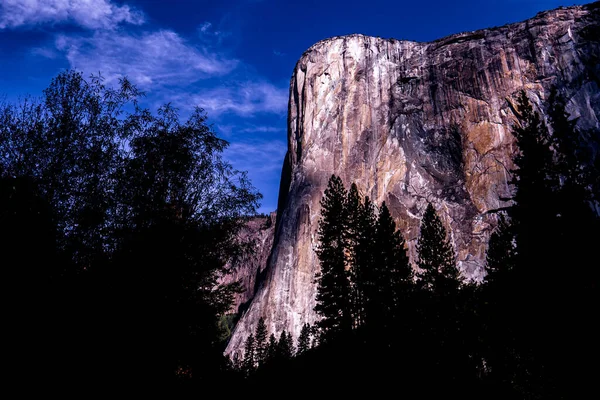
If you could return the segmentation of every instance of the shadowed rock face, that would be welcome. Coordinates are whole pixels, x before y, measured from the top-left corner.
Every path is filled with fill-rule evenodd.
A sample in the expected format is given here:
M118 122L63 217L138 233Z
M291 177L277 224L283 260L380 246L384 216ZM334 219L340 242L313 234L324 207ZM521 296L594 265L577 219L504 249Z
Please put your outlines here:
M275 225L276 213L272 212L266 217L253 217L249 219L239 233L239 238L242 243L249 243L252 247L250 252L234 262L227 266L228 273L220 278L219 283L223 284L227 284L238 281L243 291L235 295L231 311L236 313L244 311L254 296L266 268L268 259L273 243Z
M414 262L420 219L428 201L434 205L449 230L456 251L458 265L464 276L477 280L482 279L487 240L495 225L494 210L504 207L511 192L509 182L515 148L510 128L515 122L514 98L523 88L538 107L547 98L554 84L568 98L568 110L582 128L599 127L600 109L600 9L596 4L549 11L524 22L491 29L459 34L430 43L420 43L355 35L331 38L317 43L304 53L295 67L290 86L288 125L288 151L283 165L275 239L265 278L249 308L237 325L226 352L240 351L249 333L254 331L260 317L264 317L270 332L290 331L297 338L303 323L316 321L314 275L320 269L315 250L321 198L331 174L340 175L347 187L355 181L361 192L379 203L385 201L408 243L410 256Z

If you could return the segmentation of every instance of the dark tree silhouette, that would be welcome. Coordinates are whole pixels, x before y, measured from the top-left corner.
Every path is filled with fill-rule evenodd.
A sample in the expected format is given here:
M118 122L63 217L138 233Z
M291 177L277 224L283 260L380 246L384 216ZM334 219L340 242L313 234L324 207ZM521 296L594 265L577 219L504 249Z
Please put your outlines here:
M353 323L353 327L359 326L361 322L362 296L360 290L360 268L361 261L358 253L359 249L361 212L361 201L356 184L352 183L345 202L345 227L343 232L345 237L345 244L347 247L347 261L350 284L351 311Z
M291 359L294 355L294 351L293 340L292 335L283 330L277 343L277 357L281 360L287 361Z
M258 322L255 334L255 356L257 365L260 366L266 362L268 349L267 332L266 325L263 318L261 317Z
M246 376L248 376L254 371L256 367L255 360L256 351L255 342L253 334L250 334L247 339L244 346L244 356L243 360L242 365L243 370Z
M311 326L307 323L305 323L302 328L300 334L298 338L298 342L296 356L300 356L308 351L310 348Z
M377 290L375 282L377 278L374 259L375 251L375 228L376 219L374 205L366 195L358 210L357 227L357 237L354 249L355 261L351 267L354 291L354 312L356 320L355 324L358 328L368 322L369 306L369 298L373 296L375 291Z
M486 275L484 279L485 284L490 285L499 284L497 285L507 284L507 279L509 279L511 271L513 271L515 267L516 248L515 247L515 238L511 226L504 213L500 213L498 219L498 225L490 237L488 245L488 249L486 255L486 266L485 264Z
M374 303L370 308L376 317L372 322L383 327L396 317L400 317L398 313L402 302L407 301L412 288L413 271L406 253L404 240L400 231L396 229L395 223L384 201L380 208L376 224L376 234L374 238L374 263L375 271L374 276L375 280L374 285L377 289L370 301Z
M269 335L269 340L267 348L267 364L272 363L277 359L278 349L278 343L274 334L272 332L270 336Z
M423 216L420 228L420 236L417 244L418 260L417 264L420 270L419 275L419 286L440 295L444 295L455 293L460 286L462 279L456 265L454 250L450 242L445 228L431 203L428 203L427 207Z
M332 174L321 202L321 218L319 223L317 255L321 265L321 272L316 276L317 291L315 311L322 318L316 323L322 332L324 341L343 333L351 330L352 325L350 291L349 282L346 271L347 261L346 257L347 247L346 233L345 233L347 217L346 212L346 191L340 178Z
M219 317L228 312L235 287L219 285L218 277L225 272L226 262L246 248L236 235L243 223L243 215L253 215L260 198L243 174L235 170L220 156L228 144L215 135L202 110L196 110L187 121L181 123L176 110L169 106L161 107L156 114L138 107L137 98L142 94L125 79L116 90L105 87L100 76L86 80L79 72L67 71L54 78L41 101L27 99L17 106L7 105L0 109L0 171L3 180L30 181L32 191L46 206L54 251L48 250L46 259L57 268L45 275L48 296L39 297L56 310L55 325L41 324L40 335L62 336L63 350L64 369L59 365L51 371L57 382L68 375L74 380L127 380L168 381L177 376L202 380L218 374L225 366L218 324ZM17 247L5 253L7 258L15 258ZM33 364L29 371L41 371Z
M587 333L593 330L586 322L593 291L598 279L597 268L592 267L589 260L595 257L593 242L598 242L598 215L589 207L594 196L585 171L593 170L593 157L589 151L589 135L579 132L566 113L564 100L556 93L551 94L548 109L550 129L530 103L525 92L521 91L517 100L519 123L512 130L520 150L514 161L517 168L513 172L513 183L515 187L514 204L508 209L516 248L514 272L502 290L511 294L511 298L504 297L497 311L498 315L511 315L510 319L504 318L511 331L509 343L501 342L500 352L509 356L501 358L492 368L499 372L496 378L525 396L534 397L571 396L574 383L590 373L584 368L575 368L586 363L577 355L587 353L586 345L594 341ZM576 285L564 280L565 267L578 264L585 272L585 283ZM557 323L571 327L566 333L556 328ZM565 341L573 344L566 347ZM574 366L566 370L565 365Z

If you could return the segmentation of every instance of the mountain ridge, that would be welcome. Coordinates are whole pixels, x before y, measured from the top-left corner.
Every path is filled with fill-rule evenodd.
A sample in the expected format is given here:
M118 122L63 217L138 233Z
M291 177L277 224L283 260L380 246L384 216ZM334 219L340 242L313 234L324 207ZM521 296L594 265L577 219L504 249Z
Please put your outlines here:
M378 38L357 34L328 38L313 44L298 60L291 79L288 109L288 149L283 166L275 234L265 277L249 307L236 326L225 353L230 354L241 350L246 337L253 331L259 318L265 318L269 332L276 333L286 330L296 337L303 323L317 320L314 310L314 274L319 268L314 252L320 200L328 178L334 173L342 177L346 186L355 181L362 192L379 203L386 201L409 246L409 253L413 262L420 218L428 201L434 204L449 231L463 275L473 280L481 280L487 240L496 223L493 211L506 206L511 195L509 182L515 148L509 127L515 123L514 95L524 89L540 112L552 86L556 86L568 99L568 110L582 128L599 127L600 43L590 33L598 30L600 13L596 3L541 12L531 19L498 27L459 33L427 43Z

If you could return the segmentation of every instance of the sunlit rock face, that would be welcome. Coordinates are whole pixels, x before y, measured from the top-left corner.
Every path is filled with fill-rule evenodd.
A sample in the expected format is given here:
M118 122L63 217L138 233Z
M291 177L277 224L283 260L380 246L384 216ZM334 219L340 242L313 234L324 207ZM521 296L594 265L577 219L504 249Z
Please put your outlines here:
M288 150L282 170L278 218L274 242L265 278L251 304L237 325L226 352L240 351L247 336L254 331L259 318L264 317L270 332L280 333L284 328L296 338L304 322L314 323L318 316L314 312L316 288L313 277L320 267L315 253L321 197L331 174L340 175L347 187L354 181L361 192L379 203L385 201L407 241L411 260L415 260L415 248L421 217L428 201L434 205L447 227L456 251L458 266L465 277L477 280L482 278L487 241L495 225L494 210L507 206L512 158L516 150L510 128L515 122L514 98L523 88L537 107L547 99L553 85L561 89L568 100L568 110L582 128L598 127L600 114L600 42L599 5L595 5L560 9L540 14L527 21L497 28L459 34L429 43L421 43L356 35L336 37L319 42L305 52L296 65L290 84L288 127Z

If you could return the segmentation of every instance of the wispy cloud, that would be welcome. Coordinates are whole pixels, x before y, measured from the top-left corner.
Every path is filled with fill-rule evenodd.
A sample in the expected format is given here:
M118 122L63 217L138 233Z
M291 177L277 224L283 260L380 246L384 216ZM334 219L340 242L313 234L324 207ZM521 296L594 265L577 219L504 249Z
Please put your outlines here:
M285 133L286 129L285 125L277 127L278 126L262 125L256 125L239 123L237 124L225 124L221 123L215 125L218 133L226 137L230 137L234 135L241 134L268 133Z
M191 98L186 100L198 105L205 109L210 115L220 115L226 113L232 113L241 116L247 116L259 113L264 113L283 114L287 111L288 91L287 87L279 87L264 81L249 81L233 83L228 86L209 89L202 91L201 93L192 95Z
M114 29L118 24L125 23L139 25L144 22L144 15L139 11L126 5L119 6L114 4L109 0L0 0L0 29L12 28L50 23L61 23L70 22L91 29Z
M247 142L237 142L231 143L224 153L224 156L237 170L248 171L248 175L255 187L259 188L264 196L264 201L258 212L269 212L275 210L277 206L277 197L279 181L282 164L283 159L287 150L287 147L284 141L255 139Z
M58 52L56 48L52 47L37 47L32 49L31 50L31 54L39 56L50 59L54 59L62 55L62 54Z
M225 152L225 155L228 159L235 160L236 168L244 170L251 170L258 174L281 170L281 161L287 151L287 147L284 141L278 140L264 140L256 139L245 142L239 142L231 143Z
M221 44L224 39L231 36L231 32L224 31L215 29L211 22L204 22L198 27L198 31L200 39L205 42L209 42L212 44L217 44L217 45Z
M100 31L89 37L60 35L56 40L56 47L65 53L70 65L74 68L87 72L101 72L109 82L119 77L126 76L142 88L155 85L189 84L204 78L226 75L237 67L238 60L223 57L218 54L208 52L201 48L189 43L175 32L167 30L139 34L111 31Z
M285 127L263 126L249 126L251 127L246 127L241 129L240 132L243 133L269 133L280 132L285 131Z
M279 57L285 56L287 54L276 50L273 50L273 54Z

